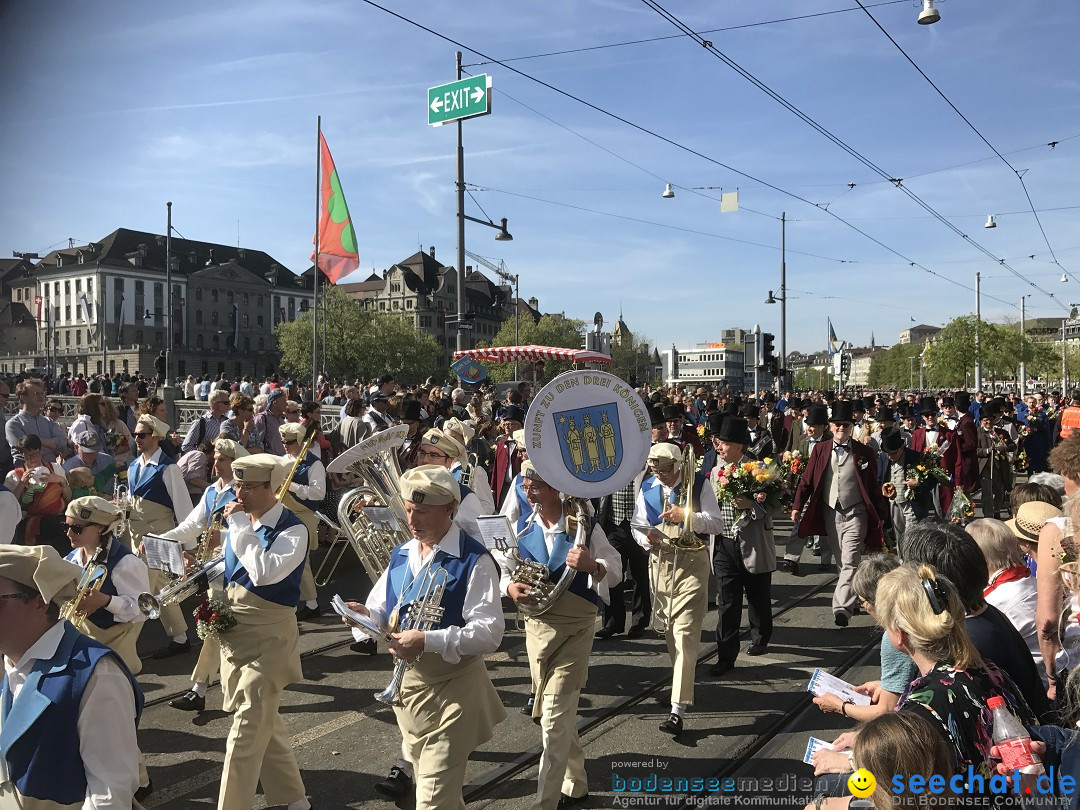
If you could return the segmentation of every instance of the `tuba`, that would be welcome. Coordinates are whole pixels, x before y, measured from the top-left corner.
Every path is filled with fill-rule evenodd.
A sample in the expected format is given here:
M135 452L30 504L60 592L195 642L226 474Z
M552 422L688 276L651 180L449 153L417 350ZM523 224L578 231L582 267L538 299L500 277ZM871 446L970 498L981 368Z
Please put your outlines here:
M162 607L178 604L194 594L207 590L209 582L225 572L225 558L223 553L207 560L200 568L177 580L161 590L158 594L142 593L137 600L140 611L149 619L159 619Z
M81 632L87 619L87 613L82 608L82 601L86 595L100 590L107 575L107 569L103 562L107 555L106 546L102 545L95 552L84 568L76 586L76 594L61 607L59 617L66 620Z
M551 582L549 567L533 560L522 560L516 546L508 552L509 560L516 560L517 566L511 576L511 581L528 585L532 591L529 599L518 603L518 610L527 617L538 616L547 611L567 590L578 571L565 564L558 582ZM586 499L567 497L563 503L564 511L568 513L572 510L577 522L574 542L574 546L582 546L586 544L592 524ZM517 538L530 530L540 513L540 509L537 505Z
M400 470L396 453L408 434L408 426L401 425L373 435L341 454L328 465L328 472L339 474L349 473L361 482L343 494L338 503L336 524L324 517L324 521L338 529L347 542L336 555L328 554L315 574L316 585L324 585L329 582L349 545L354 549L372 582L376 582L388 565L392 549L410 539L405 511L399 488ZM367 505L388 508L397 522L397 528L372 523L362 509ZM328 564L330 570L322 574Z

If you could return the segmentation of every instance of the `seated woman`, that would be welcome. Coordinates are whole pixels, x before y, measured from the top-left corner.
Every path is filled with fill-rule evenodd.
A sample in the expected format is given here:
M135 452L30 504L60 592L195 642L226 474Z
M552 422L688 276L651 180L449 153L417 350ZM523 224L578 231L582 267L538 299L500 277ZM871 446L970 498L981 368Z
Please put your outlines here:
M912 776L922 776L927 780L932 776L941 776L947 779L953 775L953 762L949 749L942 736L930 721L914 712L890 712L871 719L862 727L851 754L854 769L863 768L876 775L885 774L901 777L906 786ZM926 793L894 792L882 777L879 789L875 790L870 798L876 810L885 810L897 807L925 807ZM806 810L847 810L852 797L827 797L823 795L806 806ZM935 796L935 807L948 807L948 793Z
M71 500L71 489L63 468L60 463L44 461L42 455L42 442L37 434L26 434L17 441L15 449L16 466L6 477L4 484L18 500L22 508L23 517L18 542L24 545L51 544L59 553L66 554L69 549L63 526L63 514L66 504Z
M838 696L831 694L815 697L813 701L823 712L842 714L859 722L863 722L894 710L901 695L920 674L911 658L896 649L891 642L887 633L883 633L880 644L881 679L855 686L855 690L871 698L870 706L860 706L842 701ZM887 555L878 553L863 558L854 575L852 586L864 610L877 621L877 614L874 606L878 584L882 577L899 567L901 563L895 555Z
M985 704L991 696L1002 696L1013 713L1027 726L1034 724L1034 716L1008 675L981 657L966 632L964 607L954 585L931 566L923 564L916 567L904 565L883 577L878 586L876 606L878 617L895 647L912 657L921 673L900 698L896 711L915 712L930 720L950 744L955 774L967 774L970 767L975 774L991 777L992 714ZM841 734L834 743L836 750L819 752L814 761L816 773L843 773L851 771L851 764L843 749L854 747L859 731Z

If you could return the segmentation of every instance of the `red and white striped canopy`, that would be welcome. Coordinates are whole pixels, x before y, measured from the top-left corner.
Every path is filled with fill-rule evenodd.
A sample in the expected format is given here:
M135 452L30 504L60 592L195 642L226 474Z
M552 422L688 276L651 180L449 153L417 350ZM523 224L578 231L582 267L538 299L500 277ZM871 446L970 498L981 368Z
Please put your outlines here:
M607 364L611 362L610 356L601 353L570 348L525 345L525 346L491 347L454 352L455 360L466 356L480 362L500 363L515 362L534 362L542 360L561 360L577 363L598 363Z

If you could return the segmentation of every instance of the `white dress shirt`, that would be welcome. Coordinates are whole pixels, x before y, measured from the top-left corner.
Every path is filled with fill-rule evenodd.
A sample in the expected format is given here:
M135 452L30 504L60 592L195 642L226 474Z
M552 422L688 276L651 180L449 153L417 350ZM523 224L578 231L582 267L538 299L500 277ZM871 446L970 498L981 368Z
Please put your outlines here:
M471 492L460 504L454 516L454 523L463 531L474 539L480 540L481 536L478 528L477 516L491 514L492 513L484 510L483 505L475 492Z
M134 554L123 555L121 560L110 569L110 574L117 593L104 608L112 614L116 622L131 622L135 623L145 621L146 617L138 607L138 595L150 592L148 568L145 562ZM92 555L88 554L85 549L77 548L71 561L81 572L89 562ZM114 538L109 542L121 542Z
M0 545L10 544L13 540L17 526L22 519L22 510L17 498L8 489L0 489Z
M202 499L200 499L184 519L177 527L162 534L163 538L180 542L183 548L189 551L197 546L198 542L208 525L208 520L204 508ZM232 481L227 486L219 477L207 490L213 490L212 500L221 498L223 492L232 487Z
M705 478L700 495L700 504L701 510L693 514L693 526L696 533L717 535L721 533L724 524L712 478ZM635 525L645 525L649 523L645 505L644 486L637 493L634 512L631 523ZM652 549L645 532L632 528L633 534L639 545L646 549ZM661 485L661 500L665 505L670 498L673 487L669 487ZM677 486L681 479L681 475L675 483Z
M317 460L312 463L307 472L308 481L306 485L295 481L290 482L289 490L295 497L306 500L321 501L326 497L326 472L325 467L321 461ZM287 456L294 464L296 459L292 456Z
M462 611L464 627L452 626L425 632L425 652L438 654L449 664L457 663L462 656L485 655L496 651L502 640L505 624L498 587L499 576L496 564L489 555L483 555L471 571ZM389 568L374 585L365 603L371 618L380 628L387 629L389 609L386 603L386 583ZM403 545L408 554L409 579L414 579L428 560L420 557L421 545L414 537ZM454 557L461 557L460 530L455 524L435 547ZM353 637L360 641L368 636L353 627Z
M488 515L496 513L494 498L487 477L486 471L480 465L474 465L471 478L468 484L481 503L482 512L479 514ZM451 472L462 467L461 462L455 462L451 467Z
M163 481L171 501L176 523L179 524L192 508L191 498L181 470L177 463L166 465L163 475ZM143 473L147 465L159 466L162 462L162 451L159 447L149 459L140 454L136 460L140 477Z
M516 521L521 517L521 506L516 491L517 476L511 482L509 487L504 497L499 513L506 516L510 521L512 526L516 528Z
M589 552L593 559L604 566L605 574L602 579L596 581L590 573L588 577L588 587L595 591L604 604L609 604L609 589L622 581L621 556L611 545L603 529L596 523L589 536ZM557 534L566 532L565 510L551 526L545 525L543 518L538 518L536 522L543 530L546 550L550 556ZM512 575L518 566L516 558L499 553L498 560L501 571L500 589L503 594L507 594L507 588L511 583Z
M278 502L257 520L252 521L249 515L242 511L233 512L227 520L228 530L226 539L255 586L271 585L283 580L303 563L308 549L307 530L302 524L288 528L279 533L270 548L262 549L256 530L263 526L276 526L284 509Z
M134 692L130 680L113 656L106 656L96 665L83 694L77 722L81 756L87 782L87 794L81 810L130 810L134 793L139 783L138 766L139 752L136 737ZM15 704L31 671L38 660L52 658L63 636L65 624L62 620L45 632L15 664L5 657L4 665ZM0 756L0 782L8 781L6 761ZM107 744L103 744L103 731L107 729Z

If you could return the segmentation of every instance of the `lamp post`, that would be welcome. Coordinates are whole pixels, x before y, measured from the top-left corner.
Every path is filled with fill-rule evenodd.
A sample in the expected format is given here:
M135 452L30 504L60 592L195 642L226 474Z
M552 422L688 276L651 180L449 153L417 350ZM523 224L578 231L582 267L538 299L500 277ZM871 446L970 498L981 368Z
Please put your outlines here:
M765 303L769 304L780 303L780 372L777 383L778 389L777 393L778 397L789 385L787 374L786 331L786 212L782 212L780 219L781 223L781 255L780 278L780 295L774 296L771 290Z
M166 258L166 315L165 322L167 333L165 352L165 372L164 387L171 387L170 379L173 342L172 288L171 279L171 243L172 221L171 217L172 201L166 203L167 211Z

